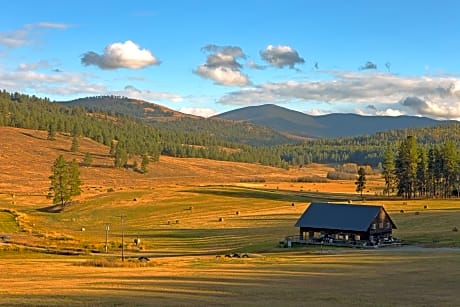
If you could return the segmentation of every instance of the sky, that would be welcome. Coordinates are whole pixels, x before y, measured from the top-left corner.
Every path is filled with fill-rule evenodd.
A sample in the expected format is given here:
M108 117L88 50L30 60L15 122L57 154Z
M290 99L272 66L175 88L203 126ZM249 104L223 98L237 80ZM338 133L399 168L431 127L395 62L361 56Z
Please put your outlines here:
M169 0L97 1L17 0L1 2L2 16L0 20L0 89L63 101L89 96L116 95L145 100L182 112L206 117L238 108L266 104L273 104L313 115L333 113L355 113L365 115L412 115L443 119L460 119L460 1L434 0L315 1L235 0L231 1Z

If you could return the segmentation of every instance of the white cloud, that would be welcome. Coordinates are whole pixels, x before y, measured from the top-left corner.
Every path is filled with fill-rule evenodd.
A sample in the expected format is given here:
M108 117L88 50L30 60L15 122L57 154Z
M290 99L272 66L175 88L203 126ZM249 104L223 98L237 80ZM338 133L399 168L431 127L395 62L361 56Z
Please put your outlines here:
M249 77L241 72L242 66L238 61L240 59L244 59L245 55L240 47L232 46L226 46L208 45L201 49L208 53L206 63L200 65L192 72L204 78L213 80L217 85L236 86L244 86L250 84Z
M382 111L378 111L375 113L376 115L385 116L398 116L405 115L405 113L404 113L400 110L389 108Z
M306 61L298 54L298 52L289 46L283 45L274 46L272 45L268 45L265 50L260 50L260 55L264 61L275 67L280 68L287 66L292 69L294 68L296 64L302 64Z
M28 70L29 71L20 71L4 72L0 71L0 88L5 89L11 92L15 91L25 93L32 93L49 96L68 96L97 95L106 92L106 86L100 83L93 83L88 81L88 76L80 73L68 73L62 72L58 74L46 74Z
M219 113L215 110L210 108L188 107L183 107L179 109L179 112L204 117L209 117L217 114Z
M71 26L67 24L46 22L42 22L38 23L32 24L27 24L20 28L10 31L0 32L0 46L4 46L11 49L18 48L36 43L37 38L41 32L40 29L65 29Z
M81 63L86 66L93 65L97 66L102 69L116 69L120 68L137 69L141 69L153 65L157 65L161 63L156 58L148 49L142 49L132 41L128 40L123 43L114 43L105 47L103 55L97 54L96 52L90 51L84 54L81 59Z
M248 61L246 65L249 67L249 68L258 70L262 70L266 68L266 66L260 65L256 63L252 60Z
M265 103L284 103L304 101L323 102L331 104L338 103L371 103L375 106L385 105L385 110L391 105L394 113L398 109L403 113L415 113L419 115L441 118L460 118L460 79L453 77L436 76L406 77L383 73L345 72L333 72L333 80L326 80L302 82L290 81L286 82L261 84L248 89L228 93L219 100L220 104L244 106ZM407 97L417 97L423 102L410 103L406 100Z
M40 61L31 63L22 63L18 65L17 70L20 71L28 71L32 70L45 69L50 68L50 64L47 62L49 61L41 60Z
M166 101L171 102L178 103L183 101L183 97L179 95L173 93L161 92L156 92L148 90L143 89L139 89L131 85L126 85L123 90L113 91L109 91L110 94L121 96L125 96L130 98L148 101L150 102L161 101Z
M248 77L238 70L234 70L227 67L222 66L218 67L210 67L202 63L195 71L195 73L205 78L214 80L216 84L222 85L233 86L244 86L249 84Z

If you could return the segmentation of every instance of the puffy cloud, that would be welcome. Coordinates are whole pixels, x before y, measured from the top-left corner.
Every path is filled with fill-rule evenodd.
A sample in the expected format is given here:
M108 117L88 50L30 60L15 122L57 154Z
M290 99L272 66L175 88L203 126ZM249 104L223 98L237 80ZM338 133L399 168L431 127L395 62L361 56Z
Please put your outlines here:
M419 115L440 118L448 118L455 119L460 118L460 79L453 77L407 77L381 73L336 72L331 80L319 80L321 81L268 83L228 93L219 99L219 103L227 105L236 105L240 106L255 105L263 103L284 103L304 101L332 103L360 103L373 104L377 109L382 110L379 106L384 106L385 111L391 107L394 111L398 109L402 113L408 110ZM418 100L406 97L419 97Z
M398 116L405 115L405 113L400 110L389 108L382 111L378 111L374 114L376 115L383 116Z
M302 64L306 61L301 57L299 56L298 52L289 46L281 45L276 46L268 45L265 50L260 50L260 55L264 61L275 67L280 68L287 66L292 69L294 68L296 64Z
M183 107L179 109L179 112L204 117L209 117L218 114L218 112L217 111L210 108L189 107L188 107Z
M156 58L148 49L142 49L132 41L128 40L123 43L114 43L105 47L103 54L97 54L96 52L90 51L84 54L81 59L81 63L86 66L93 65L105 70L122 68L135 69L141 69L148 66L161 64Z
M226 46L208 45L202 48L204 52L208 53L206 63L200 65L192 72L204 78L213 80L216 84L230 86L244 86L250 84L249 77L241 72L242 65L237 61L246 57L241 48L234 46Z
M0 32L0 46L4 46L11 49L25 46L34 44L39 33L41 29L65 29L71 26L67 24L58 23L44 22L39 23L31 24L27 24L20 28L10 31Z

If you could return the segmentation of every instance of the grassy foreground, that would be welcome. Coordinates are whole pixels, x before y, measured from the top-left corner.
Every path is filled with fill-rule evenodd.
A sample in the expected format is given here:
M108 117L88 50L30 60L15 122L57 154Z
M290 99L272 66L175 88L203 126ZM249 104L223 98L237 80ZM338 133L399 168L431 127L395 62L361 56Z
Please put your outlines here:
M460 234L452 230L460 227L460 202L456 200L405 201L378 199L382 189L382 180L374 177L365 193L365 203L383 204L398 226L394 234L414 246L421 245L429 248L366 250L301 248L285 249L277 247L279 239L298 233L294 224L310 201L334 201L360 203L351 181L294 183L295 178L314 175L324 177L330 167L313 165L299 169L283 170L248 164L162 157L161 161L151 165L147 175L112 168L113 162L106 147L86 139L81 140L81 153L69 152L71 138L60 134L55 142L46 141L46 132L9 128L0 131L0 144L6 144L0 156L2 176L0 183L0 235L7 235L6 239L0 238L0 305L9 306L210 306L456 306L460 267ZM51 205L45 197L48 188L50 167L56 156L64 152L67 158L83 159L83 152L92 152L97 166L82 168L83 193L76 203L62 210ZM123 227L126 261L121 264L121 215L125 215ZM250 258L224 258L225 254L236 252L250 253ZM105 229L107 225L111 228L108 233L108 254L105 254ZM148 265L136 260L140 255L150 257ZM252 178L263 179L263 182L244 180ZM135 245L134 238L140 238L141 244Z
M124 306L322 306L454 306L458 304L459 274L460 260L459 252L387 252L383 251L339 254L309 254L305 250L280 254L267 254L259 258L239 259L216 258L209 256L152 258L153 266L133 268L105 268L81 266L74 260L58 258L48 259L3 259L0 265L2 274L0 278L0 304L5 306L20 305Z

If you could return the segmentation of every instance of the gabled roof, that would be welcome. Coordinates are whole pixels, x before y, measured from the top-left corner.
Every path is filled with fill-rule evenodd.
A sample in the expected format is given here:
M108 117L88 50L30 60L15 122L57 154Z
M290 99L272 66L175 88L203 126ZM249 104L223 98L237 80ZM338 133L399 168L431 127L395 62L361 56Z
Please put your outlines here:
M383 210L388 217L395 230L396 226L391 219L383 207L384 206L366 205L336 204L326 203L311 203L310 205L295 224L295 227L303 227L323 229L332 229L354 231L367 231L370 226L381 210Z

